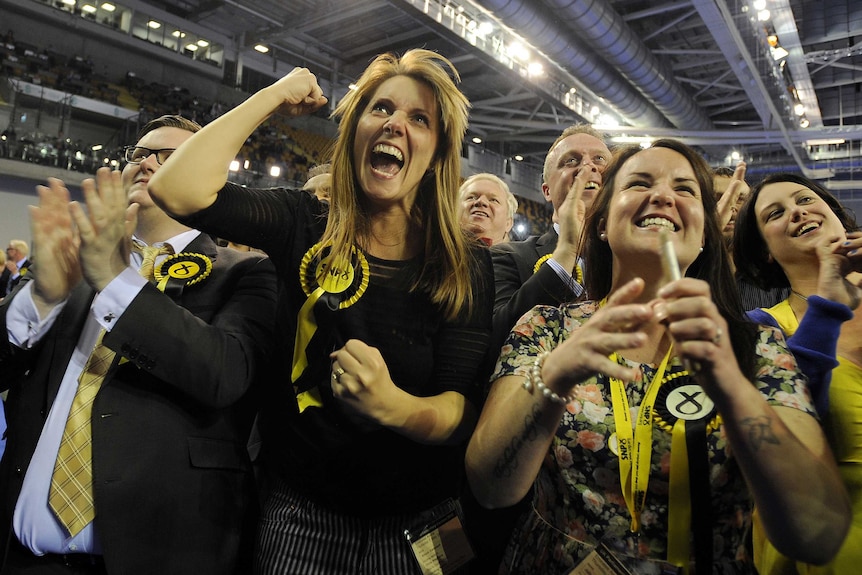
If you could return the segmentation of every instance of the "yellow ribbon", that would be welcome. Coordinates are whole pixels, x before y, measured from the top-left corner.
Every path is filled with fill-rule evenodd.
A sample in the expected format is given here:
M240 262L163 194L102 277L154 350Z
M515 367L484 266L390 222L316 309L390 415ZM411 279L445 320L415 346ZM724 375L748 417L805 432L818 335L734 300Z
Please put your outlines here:
M638 417L633 429L630 417L630 410L624 382L615 378L610 378L612 400L619 454L620 482L626 504L631 516L631 532L638 533L640 525L640 518L645 502L646 491L649 481L652 446L652 426L654 405L660 384L673 349L671 344L653 378L647 385L644 397L638 412ZM610 358L614 361L619 361L615 352Z
M326 291L322 287L318 287L307 299L299 311L293 358L293 364L290 382L295 383L307 367L308 363L306 348L317 327L313 312L314 305ZM306 391L297 394L297 401L299 405L300 414L308 407L322 407L322 400L319 389L315 386Z
M351 251L357 262L359 271L354 268L353 262L346 258L333 259L331 254L316 260L325 247L318 243L307 251L300 265L300 278L303 289L308 297L298 312L296 333L291 374L291 383L295 384L303 374L308 366L307 348L318 327L314 311L316 305L321 298L328 294L339 294L338 309L344 309L357 301L362 295L367 287L369 279L369 270L367 261L359 250L354 247ZM322 407L323 403L319 388L315 385L302 392L295 386L295 391L300 414L308 407ZM310 267L314 261L318 262L312 276ZM313 287L312 282L316 282L318 287Z
M667 561L683 568L684 573L688 574L690 558L690 544L691 510L689 476L688 453L686 439L686 422L682 419L677 419L672 428L669 501Z

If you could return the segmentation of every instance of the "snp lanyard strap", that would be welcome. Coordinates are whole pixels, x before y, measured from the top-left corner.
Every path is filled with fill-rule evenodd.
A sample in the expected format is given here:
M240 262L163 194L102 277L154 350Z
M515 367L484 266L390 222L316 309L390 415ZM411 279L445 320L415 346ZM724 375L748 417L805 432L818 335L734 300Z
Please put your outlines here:
M614 378L610 379L613 411L618 443L620 483L626 504L631 516L631 531L636 534L639 530L641 513L645 503L645 497L649 479L652 448L652 432L653 410L660 384L673 349L671 344L653 378L647 385L644 397L639 409L636 424L632 426L629 406L624 382ZM612 354L611 360L618 361L617 354Z

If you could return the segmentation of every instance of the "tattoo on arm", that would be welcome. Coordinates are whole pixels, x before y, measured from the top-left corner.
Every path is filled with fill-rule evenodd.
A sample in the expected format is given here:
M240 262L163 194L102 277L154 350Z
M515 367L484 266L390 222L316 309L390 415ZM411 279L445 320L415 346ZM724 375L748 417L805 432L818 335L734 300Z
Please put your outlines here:
M766 443L777 445L781 443L772 430L772 419L767 416L759 416L755 417L744 418L739 424L745 431L753 451L756 452Z
M537 421L542 411L539 403L534 403L532 410L524 419L524 426L520 434L513 437L510 443L504 450L502 455L495 465L494 470L494 476L497 478L506 478L511 477L519 465L518 456L521 450L525 444L536 440L538 436L538 428Z

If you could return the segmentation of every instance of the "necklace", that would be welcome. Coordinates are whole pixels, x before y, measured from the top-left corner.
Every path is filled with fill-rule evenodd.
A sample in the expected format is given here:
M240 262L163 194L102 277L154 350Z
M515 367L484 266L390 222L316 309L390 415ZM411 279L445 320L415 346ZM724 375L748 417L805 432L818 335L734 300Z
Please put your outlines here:
M809 296L805 296L796 291L792 289L791 290L791 294L794 295L800 299L807 302Z

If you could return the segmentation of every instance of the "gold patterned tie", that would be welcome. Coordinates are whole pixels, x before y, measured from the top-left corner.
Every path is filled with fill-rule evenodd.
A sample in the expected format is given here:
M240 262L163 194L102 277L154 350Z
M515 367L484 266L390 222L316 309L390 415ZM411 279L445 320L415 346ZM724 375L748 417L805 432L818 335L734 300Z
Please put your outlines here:
M93 402L115 357L115 352L101 343L106 330L102 330L98 337L96 344L79 379L79 385L73 400L61 441L49 491L49 505L70 535L74 536L93 520L95 514L92 484L92 446L91 419Z
M142 255L142 264L139 270L140 275L147 279L151 283L155 282L154 271L154 267L156 258L161 255L172 255L174 251L170 244L163 244L161 247L149 246L133 239L132 250Z

